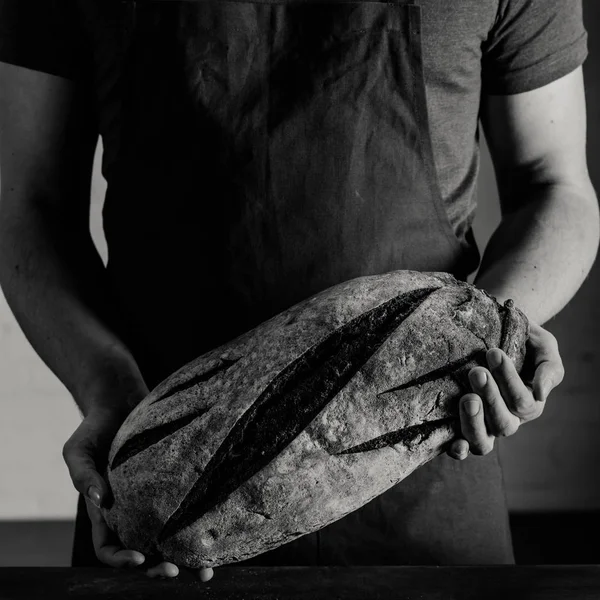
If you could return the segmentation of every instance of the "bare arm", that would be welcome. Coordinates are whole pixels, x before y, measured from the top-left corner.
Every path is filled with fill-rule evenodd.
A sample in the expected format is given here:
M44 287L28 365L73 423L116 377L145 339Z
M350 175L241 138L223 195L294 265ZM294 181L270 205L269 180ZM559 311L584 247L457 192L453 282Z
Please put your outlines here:
M510 297L540 326L559 312L573 297L587 276L596 258L600 236L598 202L588 172L586 158L586 110L582 68L538 90L511 96L490 96L483 99L481 118L490 148L498 182L502 212L502 222L494 233L484 254L480 271L475 283L503 300Z
M111 568L138 565L146 559L141 553L125 548L107 526L98 507L111 496L99 471L114 436L127 413L149 392L133 357L118 334L118 317L112 303L105 269L93 243L89 229L89 210L91 175L97 135L85 97L76 85L64 79L0 63L0 283L8 302L27 338L40 356L71 393L85 417L63 448L63 455L76 489L85 495L96 556ZM178 574L177 566L163 562L148 569L148 575L173 577ZM212 578L212 569L201 569L198 574L203 581Z
M35 350L71 393L85 417L93 411L128 412L147 391L134 359L117 334L104 267L93 243L89 229L89 209L91 174L97 134L82 92L74 83L54 76L0 63L0 285L19 324Z
M487 351L488 368L476 367L469 374L473 392L462 397L460 414L463 439L455 440L449 454L461 460L470 451L474 454L488 454L493 447L495 438L512 435L524 424L541 416L549 393L563 380L564 370L556 338L540 326L560 311L576 293L588 274L596 258L600 236L598 202L587 171L585 146L586 130L585 99L582 72L581 68L564 77L535 91L509 96L487 96L482 99L481 117L493 160L500 194L502 220L487 246L475 284L491 293L501 302L511 297L531 320L531 334L527 344L528 368L521 378L511 360L497 348Z

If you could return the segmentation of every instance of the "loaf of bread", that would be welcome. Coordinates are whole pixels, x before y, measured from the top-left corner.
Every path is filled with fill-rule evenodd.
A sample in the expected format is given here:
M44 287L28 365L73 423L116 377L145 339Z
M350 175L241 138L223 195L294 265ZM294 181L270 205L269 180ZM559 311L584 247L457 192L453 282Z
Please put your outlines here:
M363 277L337 285L301 302L245 334L187 364L155 388L126 419L112 444L106 474L115 502L103 515L126 546L190 568L217 566L250 558L328 525L360 507L399 482L423 464L441 454L460 431L458 400L470 388L466 373L476 365L486 365L485 354L490 347L501 347L521 369L529 330L527 319L509 300L503 307L486 293L447 274L400 271Z

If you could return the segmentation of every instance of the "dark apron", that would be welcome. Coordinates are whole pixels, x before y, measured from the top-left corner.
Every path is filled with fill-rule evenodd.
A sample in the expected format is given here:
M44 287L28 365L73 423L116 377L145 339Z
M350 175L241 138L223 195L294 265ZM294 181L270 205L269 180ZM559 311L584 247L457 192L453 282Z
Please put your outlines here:
M124 102L120 150L109 180L103 220L109 251L108 271L121 307L122 331L151 388L190 360L248 330L277 313L323 289L355 277L403 269L450 272L463 280L478 266L478 249L459 243L448 220L436 177L428 121L421 46L421 8L411 2L318 2L262 1L221 2L143 0L123 3L126 58L121 87ZM442 455L361 509L322 530L241 564L259 565L364 564L497 564L514 562L500 464L496 453L459 462ZM91 548L84 538L89 526L80 502L73 564Z

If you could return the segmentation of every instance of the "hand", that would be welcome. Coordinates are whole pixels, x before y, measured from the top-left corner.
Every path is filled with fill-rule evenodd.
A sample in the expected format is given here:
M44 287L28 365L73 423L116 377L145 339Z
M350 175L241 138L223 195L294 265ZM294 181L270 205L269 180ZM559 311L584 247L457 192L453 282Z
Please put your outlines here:
M456 438L447 453L451 457L462 461L470 453L484 456L493 450L495 438L514 435L521 424L534 420L542 414L549 393L563 381L564 369L555 337L548 331L530 321L530 336L526 346L525 364L520 377L513 362L504 352L497 348L491 349L486 354L489 369L482 367L475 367L468 373L473 392L463 396L460 401L460 414L462 438Z
M110 492L100 472L106 462L111 443L126 416L112 412L88 414L63 447L63 457L66 463L75 488L84 495L92 527L92 539L97 558L106 565L116 568L134 567L143 564L146 558L142 553L124 548L116 535L108 526L99 507L110 505ZM162 562L146 570L149 577L176 577L179 573L178 566L168 562ZM203 581L207 581L213 577L213 569L201 569L194 573Z

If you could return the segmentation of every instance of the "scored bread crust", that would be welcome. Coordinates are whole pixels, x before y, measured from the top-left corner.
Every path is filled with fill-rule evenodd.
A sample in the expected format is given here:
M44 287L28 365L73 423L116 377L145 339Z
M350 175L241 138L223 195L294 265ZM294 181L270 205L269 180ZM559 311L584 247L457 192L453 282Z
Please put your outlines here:
M484 292L445 273L398 272L362 277L334 286L286 310L248 332L187 364L156 387L130 414L115 437L109 455L107 477L115 502L103 515L125 546L190 568L211 567L247 559L323 527L368 503L440 453L459 432L458 399L468 390L467 371L478 364L485 365L485 349L501 347L521 370L529 331L526 316L509 302L503 307Z

